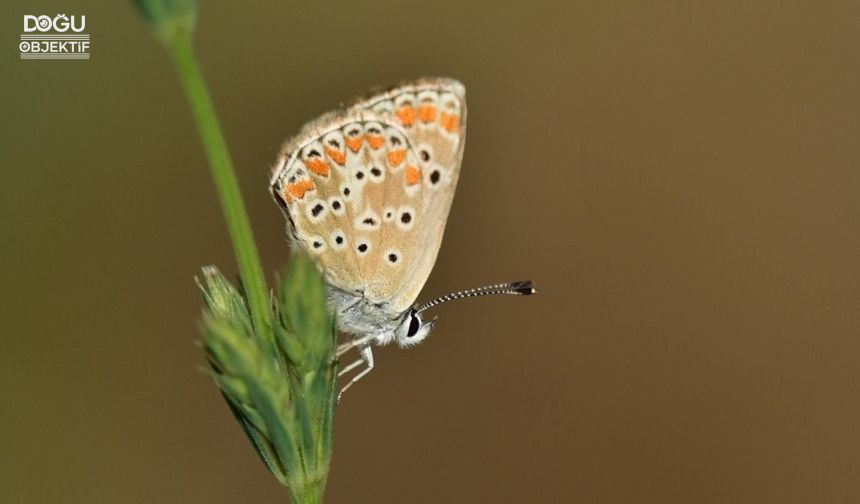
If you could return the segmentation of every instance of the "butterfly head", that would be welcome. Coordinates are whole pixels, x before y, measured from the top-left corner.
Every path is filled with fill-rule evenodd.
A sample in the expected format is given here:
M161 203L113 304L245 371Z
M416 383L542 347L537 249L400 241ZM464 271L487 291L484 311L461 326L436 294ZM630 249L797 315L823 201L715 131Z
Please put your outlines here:
M424 321L417 310L413 308L406 312L395 332L395 337L399 346L405 348L418 344L426 338L433 329L437 321L436 317L429 321Z
M424 340L433 329L437 321L436 317L426 323L422 318L421 313L428 309L450 301L478 296L502 294L523 295L531 295L536 292L531 281L520 281L491 285L447 294L410 309L405 313L395 331L395 339L401 347L410 347Z

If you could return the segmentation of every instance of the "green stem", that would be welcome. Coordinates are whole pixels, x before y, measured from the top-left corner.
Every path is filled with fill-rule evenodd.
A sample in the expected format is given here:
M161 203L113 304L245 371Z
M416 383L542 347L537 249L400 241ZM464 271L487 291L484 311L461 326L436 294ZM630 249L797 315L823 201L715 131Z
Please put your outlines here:
M310 482L306 485L301 487L297 486L292 486L288 488L289 493L293 504L317 504L321 503L324 490L324 483L318 481L316 482Z
M236 257L244 293L239 292L213 268L204 268L203 292L205 305L202 331L213 376L221 391L264 463L287 490L294 504L321 504L328 473L331 451L334 404L337 385L337 366L331 362L336 342L335 325L327 306L324 281L311 260L301 254L291 262L288 278L277 285L277 297L270 298L255 242L226 144L193 48L192 36L196 13L196 0L134 0L169 52L190 105L203 144Z
M264 276L254 238L230 157L210 96L194 53L191 33L183 30L169 38L166 45L175 65L192 110L207 157L236 257L243 286L248 302L253 324L257 334L265 335L268 345L272 340L269 300Z

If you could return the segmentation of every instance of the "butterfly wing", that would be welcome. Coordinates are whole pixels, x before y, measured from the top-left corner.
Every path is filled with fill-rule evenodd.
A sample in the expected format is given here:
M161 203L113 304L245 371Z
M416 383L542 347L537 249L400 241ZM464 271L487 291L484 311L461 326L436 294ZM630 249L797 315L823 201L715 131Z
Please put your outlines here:
M402 128L417 160L417 164L409 165L385 196L385 207L396 210L393 225L382 230L382 244L385 251L409 250L406 266L391 282L374 284L373 295L386 299L394 311L401 312L413 304L428 278L437 257L458 180L465 139L466 111L464 86L457 81L449 79L424 79L414 82L400 85L390 90L372 95L356 103L355 107L373 111L381 115L384 120ZM372 279L389 279L385 269L390 267L389 257L383 253L370 275ZM406 189L406 201L401 200L400 186Z
M391 314L401 313L412 305L430 273L439 248L458 177L465 130L465 109L463 86L453 80L425 80L397 87L361 100L348 110L324 116L306 126L298 136L286 144L275 167L272 179L273 194L286 213L293 243L309 252L323 269L330 283L336 287L362 295Z

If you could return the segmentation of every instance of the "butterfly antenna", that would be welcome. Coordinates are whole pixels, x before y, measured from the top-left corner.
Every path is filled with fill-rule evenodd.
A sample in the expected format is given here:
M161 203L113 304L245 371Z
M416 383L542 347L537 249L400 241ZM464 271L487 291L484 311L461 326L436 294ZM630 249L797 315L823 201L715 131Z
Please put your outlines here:
M536 291L531 280L526 280L492 285L456 292L444 295L425 303L416 309L416 313L420 313L429 308L447 302L471 297L500 294L521 295L534 295Z

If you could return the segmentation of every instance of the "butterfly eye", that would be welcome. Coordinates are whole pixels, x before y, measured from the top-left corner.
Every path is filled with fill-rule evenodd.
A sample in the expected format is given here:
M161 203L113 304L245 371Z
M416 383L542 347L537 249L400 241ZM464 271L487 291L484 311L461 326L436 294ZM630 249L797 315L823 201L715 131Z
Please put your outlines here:
M420 327L420 320L414 309L410 314L410 318L411 318L409 327L407 333L407 337L412 337L416 335Z

